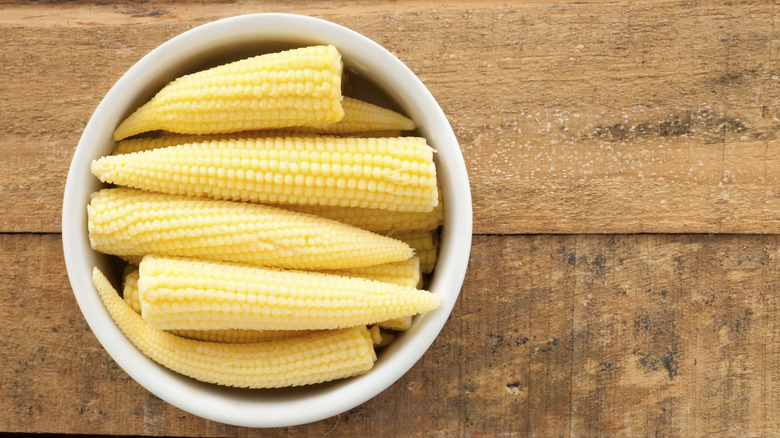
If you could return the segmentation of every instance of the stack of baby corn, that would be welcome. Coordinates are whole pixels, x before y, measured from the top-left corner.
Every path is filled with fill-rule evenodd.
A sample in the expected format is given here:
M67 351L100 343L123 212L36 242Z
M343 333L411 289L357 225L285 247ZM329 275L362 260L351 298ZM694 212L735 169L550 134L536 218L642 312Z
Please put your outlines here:
M401 136L417 127L410 119L393 111L342 95L343 67L339 52L332 46L313 46L253 57L181 77L170 83L115 128L115 152L92 162L92 173L110 186L93 194L88 209L89 237L94 250L126 260L121 296L97 267L92 279L109 313L126 336L147 356L168 368L201 381L237 387L262 388L304 385L357 375L370 370L376 359L375 347L386 346L398 332L409 328L413 316L440 306L440 297L422 289L422 276L432 271L438 247L435 232L443 220L432 150L424 138Z

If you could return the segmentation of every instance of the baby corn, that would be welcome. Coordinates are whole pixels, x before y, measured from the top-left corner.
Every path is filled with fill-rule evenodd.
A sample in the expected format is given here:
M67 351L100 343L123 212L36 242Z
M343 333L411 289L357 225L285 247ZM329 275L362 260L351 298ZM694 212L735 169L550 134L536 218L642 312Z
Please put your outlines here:
M198 134L166 134L158 136L129 138L118 142L112 153L114 155L118 155L155 149L179 145L188 143L201 142L222 141L237 138L242 138L265 137L265 131L246 131L248 132L196 135Z
M365 326L318 332L285 340L243 344L231 344L207 342L185 339L151 327L123 301L103 273L93 268L93 283L110 315L127 338L146 356L171 370L204 382L228 386L248 388L272 388L313 384L352 376L364 373L372 368L376 358L371 334Z
M267 330L263 331L257 330L224 329L225 330L168 330L169 333L188 339L211 342L241 344L263 342L279 341L314 334L315 330Z
M389 211L377 209L354 207L340 207L313 205L283 205L284 208L295 211L312 214L352 225L367 230L384 234L397 232L434 230L442 225L443 215L443 205L441 193L437 185L437 205L430 211L420 212Z
M294 269L334 269L355 268L406 260L413 255L411 249L403 242L331 220L264 205L146 192L134 189L110 188L94 193L88 207L88 230L92 248L100 252L127 258L151 254L192 257L212 260L237 262Z
M231 329L223 330L172 330L168 332L184 338L204 341L226 343L249 343L281 340L310 334L314 331L306 330L268 330L264 331ZM141 314L141 304L138 289L139 270L135 269L125 276L122 296L124 300L136 313Z
M420 269L423 274L427 274L432 272L435 266L437 259L439 243L439 239L438 234L434 231L405 231L403 232L395 232L387 233L386 235L404 242L408 244L413 249L415 253L420 259Z
M332 329L364 325L425 312L438 307L442 301L440 297L427 291L364 279L311 272L281 270L176 258L163 258L149 255L140 263L139 293L143 318L153 327L164 330L240 329L265 330L293 330Z
M246 139L193 143L127 154L107 156L93 161L90 171L102 181L149 191L221 199L279 204L346 206L401 211L431 212L438 203L436 172L432 149L423 138L413 137L384 138L292 137Z
M381 264L359 268L343 269L328 271L328 273L353 277L357 277L394 284L401 286L416 288L420 286L422 279L420 268L420 260L418 256L413 256L403 261Z
M339 134L356 133L371 131L384 131L389 130L408 131L416 129L416 124L410 119L394 111L373 104L349 97L343 97L342 105L344 112L344 117L339 121L332 124L314 127L303 128L303 130L319 133Z
M404 261L366 267L331 271L336 274L370 279L389 283L407 287L421 288L422 284L422 276L419 257L414 256ZM383 321L376 322L376 326L388 329L404 331L411 327L412 321L412 316L410 315Z
M164 87L148 102L142 106L121 123L113 133L116 141L144 132L159 130L179 133L208 134L296 126L314 126L338 122L345 115L341 103L341 88L343 67L340 54L334 46L312 46L253 57L180 77Z
M402 131L417 129L413 121L398 113L372 104L348 97L344 97L342 104L345 114L341 120L333 124L316 127L297 127L274 129L246 131L216 134L183 134L167 133L162 135L131 138L119 141L112 154L116 155L188 143L241 138L304 136L318 134L364 137L401 137Z
M385 233L403 231L434 230L442 224L443 214L442 205L440 201L432 211L423 212L388 211L377 209L354 207L339 207L312 205L284 205L283 208L299 212L306 213L328 218L374 232Z

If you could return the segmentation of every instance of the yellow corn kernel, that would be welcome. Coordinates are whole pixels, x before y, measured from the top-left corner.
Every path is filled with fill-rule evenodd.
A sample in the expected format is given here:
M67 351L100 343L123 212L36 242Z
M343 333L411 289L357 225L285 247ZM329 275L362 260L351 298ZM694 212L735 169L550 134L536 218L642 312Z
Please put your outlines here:
M341 86L343 68L340 54L334 46L312 46L253 57L180 77L165 86L149 101L138 109L120 124L114 132L115 141L148 131L163 130L176 133L209 134L295 126L310 126L334 123L343 118Z
M415 254L420 258L420 269L423 274L427 274L432 272L435 266L437 258L439 242L438 234L434 231L406 231L404 232L397 232L387 233L386 235L404 242L414 249Z
M224 329L226 330L173 330L169 332L178 336L189 339L212 342L229 343L249 343L281 340L311 334L311 330L268 330L264 331L250 330ZM137 284L139 276L139 270L131 268L130 272L125 276L123 290L123 298L133 310L140 315L141 311L141 303Z
M261 330L294 330L331 329L370 324L432 310L440 305L442 298L429 292L365 279L311 272L282 270L224 263L165 257L144 256L140 266L139 293L141 301L142 316L152 327L164 330L242 329Z
M216 343L185 339L163 331L152 328L120 298L117 292L99 269L93 268L93 283L110 315L124 335L144 354L161 365L174 371L204 382L228 386L248 388L271 388L306 385L344 378L364 373L371 369L376 359L371 334L365 326L361 326L338 330L316 332L309 335L278 341L243 344Z
M381 138L293 137L276 137L193 143L127 154L103 157L92 162L91 172L103 182L150 191L231 200L283 204L344 206L403 211L432 211L438 203L436 172L432 149L422 137Z
M331 220L265 205L145 192L140 190L121 188L109 188L93 193L88 209L88 228L91 247L99 252L128 258L150 254L191 257L211 260L236 262L294 269L334 269L353 268L405 260L412 256L412 250L403 242Z

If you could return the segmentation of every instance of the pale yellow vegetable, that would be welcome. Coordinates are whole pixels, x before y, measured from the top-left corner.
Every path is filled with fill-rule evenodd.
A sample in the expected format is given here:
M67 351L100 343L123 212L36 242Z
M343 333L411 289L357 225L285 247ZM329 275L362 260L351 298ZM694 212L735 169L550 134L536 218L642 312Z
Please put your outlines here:
M385 233L425 230L434 230L442 224L443 214L442 205L440 201L433 210L426 212L389 211L378 209L354 207L339 207L311 205L284 205L280 207L291 210L306 213L328 218L374 232Z
M355 268L406 260L413 255L411 249L403 242L331 220L265 205L145 192L140 190L121 188L109 188L94 193L88 206L88 230L92 248L100 252L127 258L150 254L191 257L211 260L236 262L295 269L334 269Z
M249 343L281 340L311 334L313 331L305 330L298 331L294 330L268 330L264 331L250 330L227 329L223 330L173 330L168 332L184 338L204 341L226 343ZM137 268L125 276L123 290L123 300L135 311L140 315L141 311L141 305L138 290L138 284L139 272Z
M161 130L178 133L209 134L295 126L314 126L335 123L343 118L341 86L343 67L340 54L334 46L312 46L257 56L179 77L164 87L149 101L138 109L120 124L114 132L115 141L148 131Z
M312 272L282 270L178 258L166 258L148 255L140 263L139 292L142 316L152 327L164 330L242 329L263 330L294 330L331 329L364 325L421 313L437 308L441 303L441 297L427 291L364 279Z
M106 156L92 162L91 170L101 181L149 191L221 199L279 204L320 205L378 208L388 210L430 212L438 205L437 181L432 149L422 137L385 138L325 137L275 137L193 143L127 154Z
M111 154L118 155L149 150L179 145L189 143L219 141L241 138L265 137L266 131L256 131L252 131L229 133L196 135L198 134L182 134L168 133L161 135L129 138L118 142Z
M439 242L439 237L436 231L404 231L400 232L395 232L387 233L387 236L397 239L406 243L413 249L415 253L420 259L420 269L423 274L427 274L432 272L436 264L438 254Z
M332 271L338 274L365 278L395 284L402 286L420 288L422 285L422 276L420 268L420 257L414 256L405 261L372 266L364 268L357 268ZM377 322L376 325L383 328L402 331L410 328L412 323L412 316L403 316L403 317Z
M309 335L318 331L312 330L251 330L229 329L221 330L168 330L169 333L188 339L195 340L222 343L228 343L239 344L278 341Z
M232 344L208 342L186 339L151 327L123 300L100 270L94 268L92 277L94 285L110 315L124 335L144 354L164 366L174 371L201 381L221 385L248 388L269 388L308 385L353 376L364 373L371 369L376 359L371 334L365 326L360 326L337 330L316 332L310 335L277 341L243 344Z
M339 121L332 124L314 127L305 128L304 131L308 131L316 133L341 134L358 133L368 131L379 131L388 130L407 131L416 129L416 124L410 119L399 113L364 101L349 97L344 97L342 104L344 111L344 117Z
M326 272L353 277L357 277L394 284L401 286L417 288L421 285L422 279L420 268L420 259L416 256L412 256L407 259L402 261L375 265L359 268L339 269Z

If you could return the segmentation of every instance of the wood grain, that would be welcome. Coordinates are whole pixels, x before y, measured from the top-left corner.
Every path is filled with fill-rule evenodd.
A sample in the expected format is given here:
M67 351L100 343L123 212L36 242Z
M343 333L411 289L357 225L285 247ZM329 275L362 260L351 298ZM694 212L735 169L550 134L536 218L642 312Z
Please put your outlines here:
M476 232L488 234L543 233L723 232L779 233L775 211L780 205L777 181L780 122L780 67L777 60L776 4L769 2L703 2L493 4L478 2L418 3L357 2L354 7L255 4L243 2L216 5L198 2L172 4L137 2L112 6L73 1L54 14L50 5L3 4L0 33L5 45L0 54L0 117L5 121L0 143L8 146L0 171L8 176L0 188L7 207L0 215L0 232L58 232L61 195L69 161L87 119L107 90L134 62L162 42L203 22L242 13L272 10L310 14L351 27L387 47L418 74L444 108L461 143L472 184Z
M156 398L129 378L102 349L79 313L65 276L59 239L55 235L7 234L2 236L2 251L11 258L0 266L1 277L12 280L0 283L0 313L9 324L0 325L0 351L5 361L0 370L0 429L5 432L83 433L191 436L283 436L320 437L332 429L335 436L772 436L780 426L780 325L776 316L780 302L780 238L773 236L700 235L476 236L465 286L454 313L433 346L410 372L378 397L339 416L300 427L262 430L239 428L207 421L183 412Z

